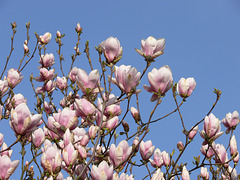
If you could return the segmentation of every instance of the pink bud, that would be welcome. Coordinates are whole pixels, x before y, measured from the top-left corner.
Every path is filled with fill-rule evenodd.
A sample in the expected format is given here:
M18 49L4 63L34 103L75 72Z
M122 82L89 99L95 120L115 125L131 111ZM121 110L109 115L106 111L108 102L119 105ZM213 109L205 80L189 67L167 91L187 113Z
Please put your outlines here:
M183 143L180 141L177 143L177 147L179 151L183 151L184 147Z
M80 145L85 146L88 144L89 140L89 138L87 134L85 134L82 138L80 142Z
M210 147L209 146L205 140L202 144L202 147L200 149L201 153L206 156L208 157L206 158L209 158L213 156L214 154L214 152L212 148ZM214 142L213 145L215 145Z
M82 29L79 23L78 23L76 27L76 30L79 34L82 30Z
M89 130L88 134L89 132L89 136L91 139L95 139L97 133L99 129L99 127L97 126L92 125L89 127Z
M133 117L136 123L138 123L140 120L140 115L137 109L133 107L132 106L130 110Z
M239 152L237 150L237 155L233 160L233 162L238 163L239 159Z
M54 91L56 87L56 85L55 81L50 80L46 82L46 84L45 82L43 86L44 90L48 92L49 93L50 93Z
M110 147L109 154L109 158L111 165L112 163L114 167L117 166L127 158L128 158L128 157L132 151L132 147L129 147L129 146L126 140L122 140L118 145L117 148L114 143ZM123 164L122 166L124 166Z
M63 154L63 159L67 166L74 165L74 164L76 161L78 155L78 151L74 149L74 145L73 147L72 143L69 143L63 150L62 156Z
M131 68L130 64L129 66L122 65L120 66L115 66L115 70L114 75L115 73L115 78L112 78L112 82L118 86L123 92L128 93L137 91L136 90L136 86L139 84L141 73L136 71L138 70L134 67L135 68Z
M187 170L185 166L184 166L182 170L182 174L181 177L182 175L182 180L190 180L189 172Z
M79 144L77 148L79 153L79 154L82 159L86 159L87 157L87 152L85 148L86 147L84 147L80 145Z
M163 172L161 172L160 168L158 169L157 170L153 175L151 179L152 180L164 180L164 178L163 174L164 176Z
M82 91L84 94L93 93L98 93L99 91L98 86L100 82L100 76L98 70L96 69L90 72L89 75L83 70L79 68L78 71L76 78L76 82L78 86Z
M104 41L99 45L104 53L105 57L107 61L107 63L109 63L120 60L120 59L122 55L122 46L121 48L120 43L118 39L113 37L109 37L108 39Z
M189 132L189 139L193 139L197 133L198 131L198 126L196 126L192 129L193 130Z
M221 136L224 133L219 131L221 131L221 127L220 123L221 123L218 118L217 118L211 113L210 115L205 117L204 124L204 130L201 131L200 134L202 138L207 139L212 139L214 140Z
M44 106L44 110L46 114L51 114L53 110L53 106L51 105L45 101L44 100L43 108Z
M102 161L98 166L98 167L94 165L92 166L91 173L92 179L95 180L105 179L108 180L112 179L113 175L113 166L108 166L108 163L106 161Z
M84 98L80 98L82 99L75 99L74 107L76 111L76 115L79 116L81 116L83 118L88 116L92 116L96 113L96 109L94 105Z
M78 68L77 67L73 67L75 68L72 68L68 76L71 81L75 82L76 81L76 77L78 72Z
M35 147L39 148L43 143L45 140L45 136L44 131L40 128L39 128L32 133L32 137L31 140L32 138L32 143L33 143Z
M47 32L43 35L39 36L40 43L39 41L40 44L45 44L49 43L49 42L52 37L51 33Z
M29 49L27 45L25 44L23 44L24 52L24 53L28 53L29 51Z
M140 144L140 153L143 160L148 160L152 155L154 151L155 146L152 145L152 141L150 140L146 142L142 141Z
M195 82L194 78L190 78L184 79L186 78L181 78L178 83L177 86L177 91L180 96L186 98L190 96L193 90L194 90L196 86L196 82Z
M16 106L22 103L25 103L26 105L27 101L22 94L18 93L20 94L15 94L11 100L11 102L9 98L6 105L6 109L11 110L12 108L16 108Z
M12 68L8 71L7 76L8 86L14 88L17 84L21 82L23 78L24 77L20 75L22 74L16 70Z
M137 52L144 57L149 56L153 59L163 54L163 51L165 47L165 39L163 38L161 38L157 40L153 37L151 36L149 37L145 40L141 40L141 50L136 49Z
M3 94L4 96L7 91L9 87L8 86L8 81L4 79L3 82L1 79L0 82L0 98L1 96L2 98Z
M59 38L61 38L61 34L60 31L57 31L56 36Z
M154 93L151 98L151 101L153 101L157 100L158 96L159 95L163 95L172 87L173 79L171 69L169 68L170 67L166 65L157 70L155 67L151 72L148 73L148 79L150 86L150 87L146 85L143 86L145 90L151 93Z
M168 153L165 151L163 151L162 154L162 158L165 166L169 166L171 162L170 163L170 158Z
M209 179L209 172L207 171L207 167L201 167L201 177L206 179L207 180Z
M8 156L4 155L2 156L0 156L0 167L1 171L0 175L0 179L5 180L9 179L9 177L13 174L17 167L19 163L19 160L16 160L12 162L10 158Z
M236 139L234 134L231 138L230 143L230 148L231 156L232 156L237 153L237 144Z
M42 55L39 62L42 66L43 67L47 68L45 67L52 67L50 66L54 65L55 61L54 59L54 56L51 52L50 54Z
M110 130L114 129L117 125L119 121L119 120L118 116L116 116L107 121L106 125L106 129L107 128Z
M104 116L105 115L108 117L118 116L121 115L122 111L120 106L116 104L112 104L108 106L105 108Z
M2 151L0 156L7 155L9 157L11 157L13 150L6 150L8 147L6 143L4 142L3 142L1 150Z
M139 149L139 145L138 147L139 143L139 137L137 136L134 138L133 145L136 149L137 152Z
M216 150L217 156L215 153L215 162L218 163L225 163L228 159L227 160L227 155L226 150L224 146L219 144L217 144L214 146L215 152Z

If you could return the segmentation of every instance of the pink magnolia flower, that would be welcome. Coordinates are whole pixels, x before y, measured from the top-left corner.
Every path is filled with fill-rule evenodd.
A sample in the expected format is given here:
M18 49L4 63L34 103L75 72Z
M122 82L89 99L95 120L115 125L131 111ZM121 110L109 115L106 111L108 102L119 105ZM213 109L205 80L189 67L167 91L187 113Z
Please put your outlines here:
M115 64L119 59L120 61L120 59L122 55L122 50L123 52L121 45L120 47L120 43L118 39L113 37L110 37L104 41L99 45L101 48L107 61L107 63L110 63L116 61Z
M139 84L141 73L136 71L138 70L134 67L135 68L131 68L130 64L129 66L121 65L120 67L116 66L115 65L115 70L114 75L115 73L115 78L112 78L112 82L118 86L122 91L126 93L130 93L131 91L135 92L136 90L136 86Z
M227 130L230 131L230 129L236 127L239 123L240 122L239 117L239 113L236 111L232 112L234 113L230 113L226 114L226 117L222 119L222 122L225 127L229 129Z
M27 45L25 44L23 44L24 53L28 53L29 51L29 49Z
M74 165L75 161L76 162L78 154L78 151L74 149L74 147L72 143L71 142L64 148L62 153L63 159L67 166Z
M53 113L53 116L56 121L57 122L61 125L59 126L64 126L66 128L70 128L68 129L72 130L77 127L78 123L79 122L74 110L71 110L71 109L67 107L65 108L61 111L57 113Z
M217 154L215 154L215 162L218 163L226 163L224 162L228 161L227 153L225 148L222 144L220 145L221 144L216 144L214 147L215 150ZM224 166L229 166L226 164L224 164Z
M78 176L79 176L82 171L85 164L79 164L75 167L74 174ZM88 180L86 179L85 179L87 175L89 172L88 168L86 168L84 173L83 173L81 177L83 180Z
M189 97L195 88L196 87L196 83L194 79L195 78L190 78L184 79L186 78L181 78L178 83L177 86L177 91L180 96L184 98L185 98Z
M95 106L86 99L84 98L80 98L82 99L75 99L74 107L76 111L76 115L79 116L81 116L83 118L88 116L92 116L95 115L96 111L96 110Z
M151 36L149 37L145 40L141 40L141 50L136 49L137 52L142 56L146 58L148 56L152 59L153 59L163 54L163 53L165 46L165 39L163 38L161 38L157 40L153 37Z
M32 135L31 139L33 144L34 144L34 146L38 148L42 145L45 140L45 136L44 131L40 128L39 128L33 132Z
M209 158L213 156L214 154L214 152L212 148L210 147L209 146L205 140L202 144L202 147L200 149L201 153L206 156L208 157L206 158ZM211 144L214 146L215 146L215 143Z
M8 147L6 143L4 142L3 142L1 150L2 151L0 155L0 156L7 155L9 157L11 157L13 150L6 150Z
M3 94L4 96L7 91L9 87L8 84L8 82L5 78L4 80L0 80L0 98L1 96L2 98Z
M182 175L181 173L182 179L183 180L190 180L189 172L187 170L185 166L184 166L182 170Z
M76 81L76 77L78 72L78 68L77 67L73 67L75 68L72 68L68 76L71 81L74 82Z
M237 155L233 160L234 163L238 163L239 159L239 152L237 150Z
M12 68L8 71L7 76L8 86L13 88L22 81L23 77L23 76L20 75L22 74L15 69Z
M160 149L157 148L154 152L154 156L152 161L152 159L149 159L150 162L152 166L156 168L156 167L161 168L162 164L163 166L164 164L162 157L162 154L160 150Z
M79 23L78 23L76 27L76 30L79 34L82 30L82 28Z
M54 55L51 53L49 54L41 55L41 57L39 62L42 66L43 67L47 68L45 67L52 67L50 66L54 65L55 61L54 59Z
M57 77L56 85L60 90L64 90L67 86L67 81L66 77L61 77L63 78Z
M164 175L163 172L162 173L160 169L157 169L157 170L153 175L151 179L152 180L165 180L164 176L162 175Z
M158 70L155 68L150 72L148 74L148 79L150 86L150 87L146 85L143 86L145 90L151 93L154 93L151 98L151 101L153 101L157 100L158 96L161 95L165 94L172 86L173 80L171 69L170 70L169 66L165 65L166 66L163 66L159 69Z
M129 146L126 140L122 140L118 145L117 148L114 143L110 147L109 154L109 158L111 165L112 163L114 167L119 165L122 162L128 158L128 157L132 151L132 147L129 147Z
M136 123L139 123L140 119L140 115L138 110L136 108L132 107L131 106L130 112L131 110L131 114L134 119Z
M238 176L237 172L235 168L233 170L233 168L229 166L228 169L228 171L225 171L225 174L222 174L222 179L225 180L237 180ZM230 172L231 173L230 178L228 172Z
M230 143L230 150L231 156L232 156L238 152L237 148L237 144L236 139L234 134L231 138Z
M0 174L0 178L1 180L5 180L9 179L9 177L13 174L17 167L19 163L19 160L16 160L12 162L10 158L8 156L4 155L2 156L0 156L0 170L1 168Z
M169 153L168 153L165 151L163 151L162 154L162 158L165 166L169 166L170 164L170 160Z
M57 31L56 36L59 38L61 38L62 35L61 35L60 31Z
M207 167L201 167L201 177L206 179L207 180L209 179L209 172L207 171Z
M46 82L45 82L43 86L44 92L47 91L49 93L55 90L56 86L56 85L55 81L50 80Z
M25 103L22 103L18 105L17 104L16 108L11 110L11 114L10 121L9 123L11 127L15 132L18 135L25 135L31 132L36 129L36 127L40 125L42 122L41 120L42 116L43 115L39 114L32 115L28 107Z
M91 125L89 128L88 134L89 132L89 136L91 139L95 139L97 133L99 129L99 127L97 126Z
M98 93L99 91L98 86L100 83L100 76L98 70L96 69L90 72L89 75L83 70L79 68L78 71L76 78L76 82L78 86L84 94L91 93Z
M45 101L44 100L43 107L46 114L51 114L53 111L53 105L52 105L49 103Z
M210 115L205 117L203 129L200 133L201 137L205 139L212 139L214 140L221 136L224 133L219 131L221 131L221 126L220 123L222 122L211 113Z
M121 174L119 178L119 176L118 173L114 173L113 175L113 179L111 180L134 180L134 178L132 174L130 176L124 173Z
M155 146L152 145L152 141L150 140L146 142L142 141L140 144L140 153L143 160L148 160L152 155L154 151Z
M78 144L77 149L81 158L82 159L86 159L87 157L87 153L86 148L80 145L79 146Z
M198 126L197 126L196 127L195 126L191 132L190 130L188 137L189 135L189 139L193 139L197 133L198 131Z
M41 165L46 172L52 173L56 173L60 171L61 169L62 160L61 157L61 152L54 143L54 145L50 145L50 144L46 146L45 149L41 149L43 150L43 153L41 157Z
M9 99L7 100L6 109L11 110L12 108L16 108L16 106L22 103L25 103L26 105L27 101L22 94L18 93L20 94L14 94L13 98L11 99Z
M40 68L40 76L36 77L36 79L35 77L36 81L41 82L43 82L47 80L51 80L53 78L55 71L55 69L52 69L48 70L47 68L43 67L44 68Z
M74 135L74 144L77 149L77 147L78 145L85 146L87 145L90 139L89 139L88 135L84 129L85 128L81 128L77 127L72 131Z
M50 42L50 40L52 37L51 33L47 32L43 35L39 36L39 38L40 42L38 43L42 44L46 44Z
M114 117L108 120L106 124L106 128L108 128L110 130L114 129L117 125L119 121L119 120L118 116L114 116Z
M1 147L3 143L4 136L1 132L0 134L0 147Z
M91 171L91 175L93 180L112 180L113 174L113 167L112 165L110 166L109 167L106 161L102 161L98 166L98 167L94 165L92 167Z

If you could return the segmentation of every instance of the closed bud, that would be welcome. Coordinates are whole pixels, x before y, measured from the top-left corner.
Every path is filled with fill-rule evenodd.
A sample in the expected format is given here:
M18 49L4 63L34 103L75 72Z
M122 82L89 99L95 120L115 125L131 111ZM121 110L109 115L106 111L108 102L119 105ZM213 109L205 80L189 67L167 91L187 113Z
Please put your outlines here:
M123 121L122 124L123 127L125 132L129 132L129 126L127 122L125 121Z
M133 107L132 106L130 110L133 117L136 123L139 124L140 119L140 115L137 109Z
M27 45L25 44L23 44L24 52L24 53L28 53L29 51L29 49Z
M177 147L179 151L183 151L184 150L184 146L182 142L180 140L177 144Z

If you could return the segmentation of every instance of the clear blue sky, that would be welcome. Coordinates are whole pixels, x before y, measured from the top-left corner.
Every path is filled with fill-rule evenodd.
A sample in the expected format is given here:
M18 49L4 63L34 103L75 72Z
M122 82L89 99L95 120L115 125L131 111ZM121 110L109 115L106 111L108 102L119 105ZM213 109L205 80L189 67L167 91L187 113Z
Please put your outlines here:
M10 23L14 21L18 24L15 45L15 50L10 62L9 68L13 67L17 68L22 55L22 44L26 38L25 27L26 22L31 22L30 35L30 52L35 42L34 31L40 35L50 31L54 37L57 30L66 34L63 40L63 53L65 57L65 66L70 65L71 57L76 40L75 26L79 22L83 28L83 33L80 48L82 52L86 40L90 40L90 50L92 59L98 60L94 47L107 38L111 36L117 37L123 47L123 57L118 64L132 65L142 72L145 66L144 60L135 52L134 48L140 48L140 40L145 39L150 35L156 38L166 38L166 46L164 55L158 57L149 70L154 67L159 68L164 65L168 64L172 68L174 82L178 82L181 77L194 77L197 83L196 89L191 97L187 99L187 103L182 108L182 113L188 129L205 116L215 100L215 96L212 92L214 87L222 90L222 98L213 112L220 120L229 112L240 111L240 81L239 77L240 57L240 2L236 0L227 1L223 0L204 0L200 1L182 0L176 0L166 1L162 0L114 1L109 0L103 1L54 1L48 0L36 1L26 0L22 1L14 0L10 1L0 0L0 48L1 70L10 50L10 42L11 30ZM181 131L180 119L177 114L150 127L151 132L145 140L152 139L154 145L162 151L171 152L176 146L177 142L185 139ZM38 75L37 68L39 59L36 55L29 67L23 71L24 79L21 86L15 89L15 93L21 92L26 97L33 95L29 80L29 73L33 72L34 76ZM146 121L153 105L149 100L151 95L143 90L142 84L148 84L146 75L139 87L143 92L143 96L140 100L143 119ZM198 134L183 159L188 161L187 169L191 168L192 157L199 154L202 140ZM173 99L170 91L163 100L163 102L154 117L156 118L165 114L175 108ZM13 133L9 131L8 121L4 120L1 124L0 129L5 135L5 140L9 146L15 139ZM86 63L85 55L83 54L75 65L84 69L89 72L89 67ZM57 44L52 40L51 47L48 51L56 55ZM134 170L137 179L141 179L147 171ZM13 147L12 161L19 158L18 149ZM238 127L235 133L239 145L240 131ZM226 138L218 138L217 143L226 143ZM28 105L34 104L35 100L29 97ZM19 169L12 178L18 179ZM132 118L128 116L130 126ZM202 130L202 123L198 129ZM56 61L56 69L59 63ZM222 125L222 130L226 130Z

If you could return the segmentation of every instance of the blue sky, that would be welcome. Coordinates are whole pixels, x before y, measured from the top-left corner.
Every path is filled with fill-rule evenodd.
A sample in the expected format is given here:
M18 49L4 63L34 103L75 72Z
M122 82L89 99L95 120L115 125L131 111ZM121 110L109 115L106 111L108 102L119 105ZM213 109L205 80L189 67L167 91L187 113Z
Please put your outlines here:
M182 0L176 0L166 1L162 0L114 1L81 1L73 0L68 2L64 1L34 1L28 0L20 1L14 0L10 1L0 0L0 40L0 46L1 70L10 50L11 22L15 21L18 25L14 46L15 50L12 56L8 67L17 67L23 54L22 45L26 38L25 23L31 21L30 36L30 52L35 44L34 31L40 35L49 32L54 36L58 30L66 35L63 39L63 52L65 59L65 66L69 67L76 39L75 26L79 22L83 28L83 34L79 51L83 51L86 40L90 40L90 49L92 60L97 60L97 54L93 48L110 36L117 37L123 47L123 56L119 64L131 65L142 71L145 66L145 61L135 52L135 48L140 48L140 41L150 36L166 38L166 47L163 55L157 58L147 72L151 71L153 67L159 68L167 64L172 69L174 82L178 82L181 77L194 77L197 83L196 89L182 108L183 117L188 129L205 116L215 100L214 88L222 89L222 96L217 106L212 113L221 120L227 112L240 111L239 106L240 95L239 91L240 87L239 71L240 63L239 53L240 49L240 2L236 0L227 1L221 0L204 0L200 1ZM179 116L175 114L149 127L151 131L145 140L151 139L154 145L162 151L170 152L175 149L178 141L185 139L181 131L181 126ZM22 93L28 100L29 107L35 102L29 80L31 71L36 77L39 73L37 69L39 59L36 55L28 68L23 71L24 81L15 89L15 93ZM141 116L146 121L154 104L149 101L151 95L143 90L142 85L148 83L146 75L139 86L142 91L143 96L140 100ZM174 102L170 90L153 118L161 117L175 108ZM198 134L196 138L181 161L188 161L187 169L190 169L193 155L198 155L202 140ZM9 126L7 121L3 119L0 129L4 134L9 133L9 136L5 135L5 140L9 146L15 139L14 134L9 132ZM90 72L84 52L75 65ZM134 172L136 179L140 179L147 173L146 169L141 171L136 169ZM52 39L48 52L52 52L57 57L56 51L57 45ZM18 149L14 148L12 160L18 158ZM235 132L238 143L240 134L239 126ZM222 137L216 143L227 143L226 138ZM11 178L18 179L19 171ZM130 126L132 118L128 116ZM59 64L56 60L55 69ZM198 128L202 130L202 123ZM222 125L222 130L226 130Z

